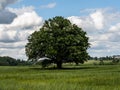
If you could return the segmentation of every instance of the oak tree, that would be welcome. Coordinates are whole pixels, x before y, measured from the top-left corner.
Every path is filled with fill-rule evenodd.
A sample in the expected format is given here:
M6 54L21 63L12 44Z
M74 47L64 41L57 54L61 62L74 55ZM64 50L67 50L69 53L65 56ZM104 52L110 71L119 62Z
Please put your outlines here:
M87 52L87 50L89 47L90 46L88 42L89 38L86 36L86 32L81 29L83 28L80 28L76 25L71 23L69 20L64 18L60 16L57 16L53 18L45 21L42 27L39 31L36 31L29 36L28 38L28 42L26 46L26 55L27 55L29 60L37 60L44 57L50 58L49 59L51 63L55 63L59 69L62 68L62 63L65 62L71 62L71 61L76 63L76 64L80 63L84 63L84 61L86 61L89 56Z

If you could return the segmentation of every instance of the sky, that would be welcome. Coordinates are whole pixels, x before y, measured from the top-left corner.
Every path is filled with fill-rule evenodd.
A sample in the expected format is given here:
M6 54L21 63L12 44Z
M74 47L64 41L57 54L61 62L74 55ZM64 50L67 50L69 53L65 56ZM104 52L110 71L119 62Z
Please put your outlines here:
M50 18L52 18L56 16L62 16L70 20L72 24L76 24L77 26L82 28L83 30L87 32L87 36L89 37L89 42L91 47L88 50L89 55L95 57L95 56L100 57L105 56L120 55L120 38L119 40L120 34L120 4L119 6L120 0L90 0L40 0L0 0L0 56L9 56L18 59L27 59L25 52L25 44L26 46L28 36L38 29L43 25L44 21Z

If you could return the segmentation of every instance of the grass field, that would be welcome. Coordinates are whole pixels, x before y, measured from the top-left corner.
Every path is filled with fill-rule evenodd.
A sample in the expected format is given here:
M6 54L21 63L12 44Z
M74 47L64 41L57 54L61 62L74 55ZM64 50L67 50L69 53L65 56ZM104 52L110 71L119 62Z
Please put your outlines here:
M92 65L91 62L86 62L88 63L78 66L74 66L74 65L70 68L65 68L61 70L47 69L44 70L39 67L41 66L21 66L17 67L3 66L0 67L0 90L120 90L120 65Z

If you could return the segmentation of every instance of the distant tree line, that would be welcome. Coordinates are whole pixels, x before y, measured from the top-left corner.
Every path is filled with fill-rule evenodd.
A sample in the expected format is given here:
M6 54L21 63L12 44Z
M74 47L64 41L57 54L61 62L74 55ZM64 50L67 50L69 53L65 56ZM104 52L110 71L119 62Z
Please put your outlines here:
M103 65L105 63L103 62L107 60L112 62L109 64L118 64L120 61L120 55L118 58L118 55L113 55L115 56L111 56L99 57L90 57L89 60L96 60L100 61L100 65Z
M2 56L4 57L0 56L0 66L14 66L25 65L29 65L31 64L27 61L18 59L15 59L11 57L7 56Z
M112 56L106 56L102 57L90 57L89 60L113 60L115 58Z

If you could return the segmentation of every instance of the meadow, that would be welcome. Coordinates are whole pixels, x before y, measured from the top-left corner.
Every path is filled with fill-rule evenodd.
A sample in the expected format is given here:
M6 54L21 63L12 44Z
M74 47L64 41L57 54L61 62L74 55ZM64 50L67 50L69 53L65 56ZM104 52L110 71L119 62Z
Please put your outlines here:
M0 90L120 90L120 65L95 65L91 64L94 63L90 61L82 65L76 66L72 64L64 65L64 69L59 70L55 69L41 69L41 67L39 66L1 66L0 69Z

